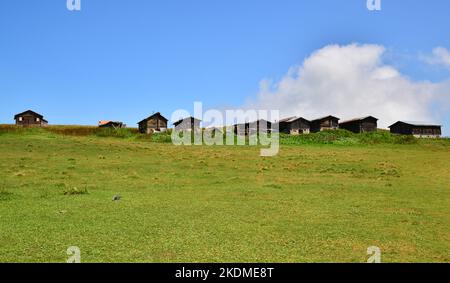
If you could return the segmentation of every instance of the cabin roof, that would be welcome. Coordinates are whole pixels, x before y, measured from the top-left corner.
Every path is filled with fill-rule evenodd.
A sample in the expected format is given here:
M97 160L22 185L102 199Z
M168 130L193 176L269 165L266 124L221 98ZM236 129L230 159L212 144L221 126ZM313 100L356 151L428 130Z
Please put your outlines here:
M107 120L102 120L98 122L99 127L100 126L105 125L113 121Z
M155 116L159 116L161 119L166 121L167 123L168 119L163 116L162 116L160 112L156 112L158 113L155 113L148 117L144 119L137 123L140 124L149 120L155 117Z
M28 111L25 111L21 113L15 115L14 118L14 119L18 119L17 118L26 114L31 114L45 121L43 118L43 115L42 115L31 110L26 110Z
M441 127L442 125L433 122L415 121L399 121L390 126L388 127L390 128L399 123L401 123L413 126L420 126L425 127L423 126L434 127Z
M282 119L279 121L280 123L287 122L287 123L295 121L298 117L297 116L294 116L290 117Z
M99 121L99 126L102 126L110 124L123 124L122 122L118 121L102 120L103 121Z
M373 119L374 119L378 121L379 119L372 116L367 116L363 117L355 118L341 122L340 123L340 124L344 124L358 121L361 121L372 118Z
M294 117L290 117L283 119L280 120L279 123L291 123L301 119L306 121L309 122L310 122L310 121L302 117L292 116Z
M192 120L195 121L201 122L201 120L193 117L186 117L188 118L184 118L177 121L172 124L175 126L176 126L187 120L192 121Z
M329 118L334 119L340 120L341 119L335 116L329 115L327 116L326 116L312 120L310 121L312 122L321 121Z

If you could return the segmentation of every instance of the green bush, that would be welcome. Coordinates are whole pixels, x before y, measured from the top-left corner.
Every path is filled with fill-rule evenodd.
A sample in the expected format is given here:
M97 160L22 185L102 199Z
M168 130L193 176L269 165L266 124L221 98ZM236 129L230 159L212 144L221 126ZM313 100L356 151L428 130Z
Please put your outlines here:
M13 194L8 191L2 187L0 187L0 201L3 201L10 200Z
M167 132L165 133L155 133L151 135L151 141L161 143L170 143L172 142L172 138L170 134Z
M171 135L171 131L165 131L167 132L157 133L144 134L138 133L136 136L136 140L152 142L161 143L171 143L172 141Z
M362 144L412 144L417 143L417 139L414 136L410 135L402 135L392 134L388 131L383 130L379 130L379 131L367 133L363 133L359 135L359 138Z
M103 128L92 126L50 126L42 128L50 132L57 134L69 136L88 136L92 135L100 137L109 137L126 138L130 138L137 134L137 129L127 128L114 129L112 128Z
M411 135L395 135L395 142L393 143L400 144L414 144L418 142L418 139Z
M27 134L35 134L42 133L42 128L28 127L24 127L13 125L0 125L0 135L9 134L18 134L22 135Z
M301 135L291 135L281 134L280 140L282 144L336 144L336 143L340 144L344 144L349 142L354 143L355 134L345 130L330 130L316 133Z
M63 190L63 194L66 195L81 195L88 194L88 191L86 187L84 188L71 187Z
M116 129L110 128L98 128L98 129L95 133L96 136L101 137L106 137L125 138L130 138L134 136L135 134L131 129L125 128Z
M56 134L70 136L86 136L95 134L99 129L98 127L90 126L49 126L44 128L45 130Z
M280 139L282 144L290 145L311 144L325 144L348 145L354 145L361 144L359 145L376 144L412 144L417 143L417 139L413 136L397 135L391 134L389 131L381 130L375 132L356 134L346 130L339 129L337 130L330 130L321 132L302 135L291 135L281 134Z

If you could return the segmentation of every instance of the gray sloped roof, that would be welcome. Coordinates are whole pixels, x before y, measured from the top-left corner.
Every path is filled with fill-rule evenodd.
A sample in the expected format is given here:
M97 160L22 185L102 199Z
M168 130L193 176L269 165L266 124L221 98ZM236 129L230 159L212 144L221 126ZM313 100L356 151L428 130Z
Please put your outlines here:
M156 112L158 113L155 113L148 117L144 119L137 123L139 124L141 123L149 120L156 116L159 116L161 119L166 121L167 123L168 121L168 119L163 116L160 112Z
M203 121L194 117L187 117L183 119L181 119L173 123L174 126L178 126L180 124L185 121L191 121L189 122L196 121L200 122Z
M294 121L299 117L295 116L290 117L279 120L281 121L279 121L280 123L285 122L290 122Z
M341 119L337 117L332 115L328 115L328 116L321 117L316 119L311 120L311 122L313 122L323 120L329 118L333 118L339 120Z
M393 126L398 123L402 123L414 126L435 126L439 127L443 126L437 123L432 122L416 121L399 121L393 124L394 125L389 126L389 128Z
M361 121L366 119L371 118L378 120L380 120L372 116L366 116L364 117L354 118L352 119L340 122L340 124L343 124L357 121Z
M302 117L294 116L292 117L291 117L283 119L280 120L279 123L291 123L301 119L306 121L309 122L310 122L310 121Z

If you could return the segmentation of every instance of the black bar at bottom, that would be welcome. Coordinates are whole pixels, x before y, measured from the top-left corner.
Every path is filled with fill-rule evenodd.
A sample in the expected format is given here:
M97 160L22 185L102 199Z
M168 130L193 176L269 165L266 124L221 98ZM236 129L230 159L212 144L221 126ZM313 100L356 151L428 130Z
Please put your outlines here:
M424 278L448 278L450 269L448 264L276 264L184 264L179 263L175 264L0 264L0 274L17 279L28 277L37 280L55 280L63 283L68 279L82 282L93 275L103 280L116 280L128 282L132 279L140 279L139 282L150 282L154 280L175 281L201 281L206 282L219 281L279 281L300 282L308 278L321 279L343 279L358 282L363 282L375 280L386 280L393 276L400 277L405 280Z

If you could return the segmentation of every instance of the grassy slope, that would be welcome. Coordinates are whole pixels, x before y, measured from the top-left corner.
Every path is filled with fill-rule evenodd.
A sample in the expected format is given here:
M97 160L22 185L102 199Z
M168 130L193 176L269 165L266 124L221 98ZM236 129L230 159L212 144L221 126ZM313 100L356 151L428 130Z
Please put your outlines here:
M0 261L36 262L65 262L67 248L73 245L81 247L83 262L184 262L246 261L257 262L365 262L367 246L381 246L384 262L450 261L450 186L450 148L446 142L429 141L411 145L394 145L354 146L322 145L282 146L279 156L271 158L260 158L258 148L240 147L176 147L170 144L131 141L127 139L100 138L92 136L70 137L34 130L24 134L10 133L0 135ZM76 188L81 191L87 188L88 194L77 195L63 194ZM113 202L112 197L118 193L123 197L121 201Z

